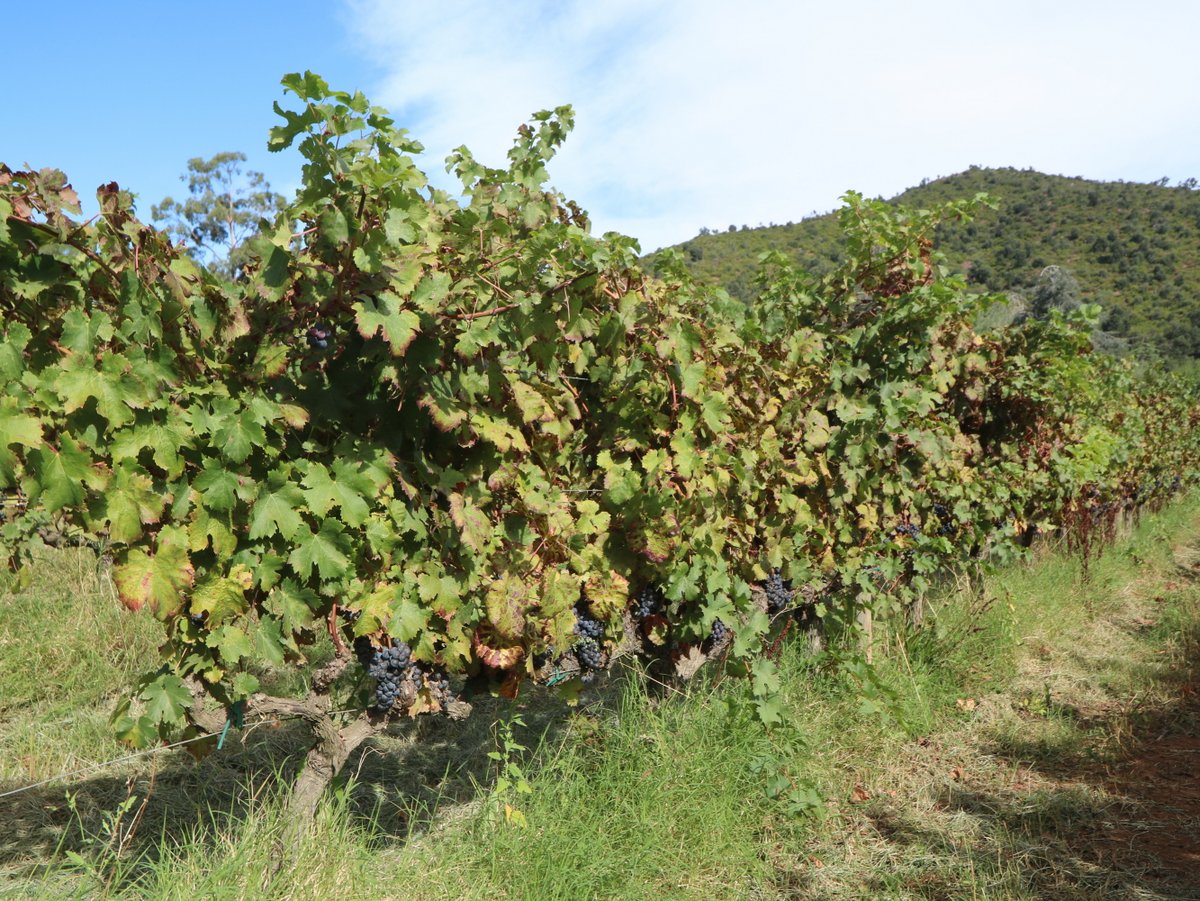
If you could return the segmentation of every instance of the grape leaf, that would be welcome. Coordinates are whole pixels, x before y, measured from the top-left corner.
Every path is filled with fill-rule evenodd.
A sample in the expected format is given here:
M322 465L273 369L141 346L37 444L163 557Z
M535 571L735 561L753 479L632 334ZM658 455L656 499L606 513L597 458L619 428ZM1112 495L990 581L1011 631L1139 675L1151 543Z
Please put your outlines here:
M0 479L7 482L13 480L16 458L9 448L15 444L31 448L40 446L42 439L42 424L36 416L17 412L12 402L0 401Z
M300 586L292 579L285 579L272 590L265 604L267 611L282 622L284 630L290 634L297 635L311 630L315 622L314 612L320 604L320 599L316 592Z
M420 315L409 309L402 309L402 299L390 291L384 291L376 298L365 297L353 305L359 332L365 338L371 338L378 334L387 342L394 357L402 356L416 336L420 327Z
M72 438L63 437L57 451L49 447L40 447L29 452L27 465L37 481L37 491L47 512L55 512L66 507L79 507L85 498L85 487L101 487L105 481L103 475L93 468L93 458Z
M250 518L249 537L253 540L270 536L278 532L285 540L291 540L303 523L302 517L298 509L305 504L305 494L296 486L289 483L273 491L264 486L254 504Z
M193 701L191 693L181 678L173 674L164 674L157 677L142 690L141 697L145 704L146 714L154 724L173 726L184 722L186 713Z
M132 469L122 467L115 470L104 494L105 516L109 523L109 538L116 543L129 543L135 541L143 532L143 525L157 523L161 516L164 499L154 488L153 480L139 467Z
M210 629L217 625L240 616L248 610L248 604L245 597L245 585L233 578L212 575L208 575L197 584L192 594L190 610L194 614L207 613L206 623Z
M232 510L236 504L239 481L238 476L211 460L206 460L204 470L193 480L193 486L201 495L201 501L207 509L222 512Z
M208 646L218 651L224 664L228 667L235 666L242 658L252 656L255 649L250 638L244 630L233 624L225 624L218 629L209 633L204 643Z
M172 529L162 529L158 537L158 547L153 555L137 547L130 551L123 562L115 568L113 575L121 602L136 612L147 604L159 619L165 620L179 611L183 604L183 592L192 586L195 572L183 543L183 535Z
M327 518L322 523L319 531L314 533L303 527L292 537L294 547L288 559L294 570L306 578L310 577L314 568L318 571L323 579L331 579L344 575L348 569L351 540L345 533L345 528L340 522ZM307 530L307 537L302 537Z

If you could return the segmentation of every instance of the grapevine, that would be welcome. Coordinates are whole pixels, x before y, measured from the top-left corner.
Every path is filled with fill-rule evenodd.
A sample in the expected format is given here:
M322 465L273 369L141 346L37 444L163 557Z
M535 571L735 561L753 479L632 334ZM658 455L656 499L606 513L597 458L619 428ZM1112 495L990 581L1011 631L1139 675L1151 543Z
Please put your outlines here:
M981 333L976 326L989 303L942 269L931 239L940 221L969 218L987 197L914 212L847 194L841 221L848 259L818 280L776 254L763 261L757 302L749 308L689 276L676 254L660 253L649 272L630 237L592 234L586 212L547 185L549 164L574 123L570 107L539 113L520 129L503 167L484 166L463 147L447 161L460 185L453 194L434 189L416 163L421 146L361 94L341 92L310 72L284 77L291 104L269 136L272 150L295 147L306 161L296 200L258 237L236 283L202 270L164 235L135 219L131 196L114 184L99 189L100 217L80 223L78 200L62 172L0 170L0 550L19 567L37 544L70 534L111 547L120 601L163 622L164 657L113 716L118 736L143 747L193 728L221 728L232 705L287 706L261 692L254 663L305 666L315 644L329 639L337 654L300 704L332 761L398 716L461 711L450 684L515 694L528 679L576 689L635 648L745 657L773 636L802 591L806 617L826 599L846 612L894 613L922 598L936 574L1021 553L1035 534L1059 530L1087 561L1111 538L1118 517L1160 504L1196 483L1200 468L1200 406L1195 389L1179 376L1145 372L1090 351L1094 307ZM362 709L334 723L332 696L355 691ZM764 722L779 722L779 705L762 704Z

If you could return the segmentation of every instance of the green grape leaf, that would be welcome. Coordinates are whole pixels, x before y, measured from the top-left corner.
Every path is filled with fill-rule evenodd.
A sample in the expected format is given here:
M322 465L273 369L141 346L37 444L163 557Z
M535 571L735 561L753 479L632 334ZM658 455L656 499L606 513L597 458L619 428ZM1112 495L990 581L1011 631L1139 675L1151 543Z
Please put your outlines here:
M173 674L164 674L157 677L144 687L140 695L145 704L146 716L157 725L173 726L182 724L193 701L191 693L181 678Z
M105 516L109 523L109 537L115 543L131 543L143 534L143 525L155 524L160 520L164 499L154 488L153 480L143 471L122 467L115 470L104 494Z
M407 595L402 595L396 603L392 616L386 622L388 632L406 642L411 643L428 625L430 617L430 609L423 606L415 599Z
M265 603L266 610L281 622L284 630L289 634L298 635L312 630L316 621L315 612L321 601L315 591L299 586L293 579L284 579L272 590Z
M143 449L151 449L153 462L166 472L169 477L173 478L181 474L183 466L180 450L191 446L191 440L181 427L170 422L164 423L150 422L138 424L129 429L123 429L114 435L111 451L114 460L138 459Z
M369 506L364 497L372 497L376 493L373 483L368 477L353 470L348 464L342 463L337 468L337 480L331 479L329 470L319 465L311 465L303 479L305 500L310 510L317 516L324 516L335 506L340 508L340 519L351 527L361 526L366 520L369 513Z
M286 540L291 540L301 526L303 519L299 510L305 504L305 495L296 485L288 483L273 491L264 485L252 508L249 525L249 537L253 540L271 536L277 533Z
M231 681L232 695L235 700L243 700L248 698L260 689L260 683L257 677L250 673L244 672L238 672L233 677ZM282 654L280 658L282 663Z
M234 666L243 658L253 656L254 647L247 633L241 628L233 624L226 624L208 633L205 644L219 653L225 666L230 667Z
M239 481L235 474L209 459L205 461L204 469L194 479L192 487L201 494L201 502L207 509L220 512L232 510L236 504Z
M250 656L255 660L262 660L280 668L285 664L287 651L294 648L294 643L290 637L284 638L280 621L272 618L261 618L251 626L251 634L254 650Z
M420 329L420 316L412 310L402 308L403 300L392 292L384 291L376 298L365 297L353 305L359 332L367 340L378 334L387 342L393 356L402 357Z
M105 480L103 475L93 468L93 459L79 444L70 438L63 437L57 451L49 447L36 448L28 453L28 467L36 480L37 492L47 512L55 512L64 508L81 506L84 500L86 487L101 487Z
M294 570L305 578L309 578L315 568L323 579L337 578L345 574L349 566L349 553L351 549L351 539L345 533L345 528L340 522L326 518L322 523L319 531L314 533L303 527L292 537L294 548L287 560Z
M255 420L252 413L247 410L236 416L225 420L213 436L217 446L222 448L225 456L234 463L241 464L249 457L255 447L263 447L266 443L266 434L262 425Z
M40 420L35 416L24 413L17 412L12 401L0 400L0 480L10 483L13 478L16 457L10 450L11 445L19 445L29 448L38 448L42 441L42 426Z

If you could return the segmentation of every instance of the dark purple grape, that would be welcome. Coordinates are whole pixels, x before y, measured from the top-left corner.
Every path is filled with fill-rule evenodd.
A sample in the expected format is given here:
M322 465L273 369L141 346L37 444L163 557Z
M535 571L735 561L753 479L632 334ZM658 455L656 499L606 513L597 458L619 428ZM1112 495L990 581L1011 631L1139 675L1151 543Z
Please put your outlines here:
M790 582L782 579L780 572L777 568L770 575L763 586L767 597L769 613L777 613L789 606L795 594Z
M722 648L727 642L732 635L731 629L719 618L713 621L709 636L703 641L701 647L704 652L708 653L715 649Z
M583 604L578 604L575 609L576 615L576 620L574 628L575 633L585 639L600 640L604 637L604 625L593 617Z
M415 671L412 666L411 649L406 643L397 641L387 646L376 646L367 636L360 636L354 640L354 649L357 658L369 677L376 681L375 694L375 709L380 712L385 712L392 707L399 695L399 687L404 678L412 676Z
M651 616L661 613L665 607L665 597L659 588L652 584L647 584L636 595L633 613L634 619L643 620Z
M308 329L306 333L306 337L309 347L316 349L326 349L328 346L328 340L331 335L331 330L326 324L318 323Z

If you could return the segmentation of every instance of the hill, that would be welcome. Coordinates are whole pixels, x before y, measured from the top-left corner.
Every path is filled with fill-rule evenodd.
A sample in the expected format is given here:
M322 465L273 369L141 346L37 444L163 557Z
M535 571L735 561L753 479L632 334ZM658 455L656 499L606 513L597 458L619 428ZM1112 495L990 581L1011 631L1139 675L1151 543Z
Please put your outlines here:
M1045 266L1056 265L1068 269L1079 283L1081 300L1102 304L1107 313L1106 329L1170 358L1200 358L1200 194L1194 179L1169 188L1166 179L1156 183L1102 182L1025 170L973 168L965 172L923 183L891 200L917 209L986 192L998 203L998 210L982 212L973 223L945 225L936 240L951 269L961 273L981 290L1029 296ZM754 298L754 273L758 255L768 250L780 250L817 275L827 270L841 255L835 212L791 224L713 232L705 231L679 246L696 274L722 285L733 295L748 301Z

